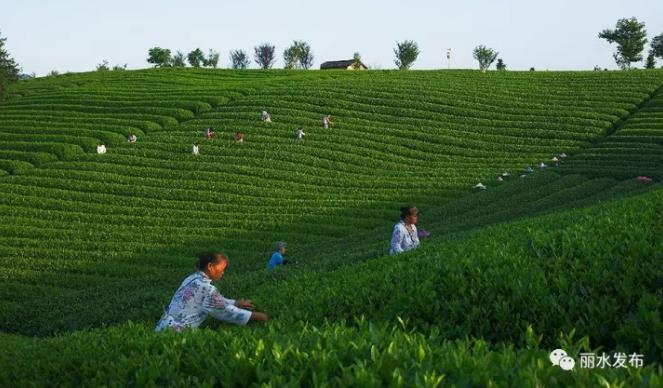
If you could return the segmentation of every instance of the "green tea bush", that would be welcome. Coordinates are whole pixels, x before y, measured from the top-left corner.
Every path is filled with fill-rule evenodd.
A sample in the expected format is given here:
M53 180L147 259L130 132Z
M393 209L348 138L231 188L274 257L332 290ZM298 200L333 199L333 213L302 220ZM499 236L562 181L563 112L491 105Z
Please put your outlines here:
M651 359L660 361L660 342L651 341L653 334L663 328L661 304L650 302L661 298L661 230L663 226L661 190L635 200L627 200L586 210L547 216L539 220L494 227L474 233L471 237L427 246L415 252L372 260L331 272L322 277L312 272L260 287L252 292L275 318L291 321L304 320L317 324L326 320L344 320L362 314L374 319L387 319L404 315L421 328L436 327L450 337L477 336L493 342L514 342L528 325L532 325L537 332L544 334L546 345L559 332L576 329L579 334L589 336L593 343L609 347L637 344L637 348L628 351L647 350ZM634 329L635 321L644 326L632 340L621 342L623 333ZM654 308L659 319L647 318L649 312L644 314L643 304Z
M289 326L271 322L267 327L241 328L227 328L217 331L205 330L180 333L154 333L150 327L128 324L113 328L75 333L43 340L5 336L0 337L0 360L5 367L0 371L0 384L5 385L37 386L46 385L69 386L91 385L118 386L136 385L179 386L259 386L265 384L283 386L355 386L368 387L391 386L499 386L518 385L529 386L660 385L663 381L663 371L654 365L646 365L641 368L576 369L568 372L552 365L547 357L551 349L539 346L536 334L530 329L522 334L529 344L525 349L508 346L494 347L481 340L467 339L449 341L435 331L424 335L399 324L374 324L360 318L350 326L329 322L318 327L304 324ZM571 356L578 358L581 351L599 351L589 347L587 338L574 339L572 335L559 338L556 346L567 348Z

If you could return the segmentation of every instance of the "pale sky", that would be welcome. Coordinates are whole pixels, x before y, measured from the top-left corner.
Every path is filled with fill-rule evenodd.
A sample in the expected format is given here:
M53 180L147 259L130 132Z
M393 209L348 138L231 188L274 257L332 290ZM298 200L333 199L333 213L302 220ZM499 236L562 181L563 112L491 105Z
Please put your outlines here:
M157 46L186 53L198 47L205 52L212 49L221 53L220 67L229 67L229 50L244 49L253 59L253 47L266 41L276 46L277 60L275 67L283 68L282 51L294 40L305 40L312 46L315 69L326 60L350 59L357 50L367 66L384 69L395 68L393 50L397 41L415 40L422 52L412 69L430 69L447 68L446 49L452 48L451 68L478 68L471 52L476 45L483 44L498 51L510 70L526 70L533 66L538 70L591 70L595 65L616 69L612 54L616 47L596 37L601 30L614 27L619 18L634 16L645 22L649 39L663 32L663 0L549 0L484 0L468 1L424 0L402 1L391 0L371 1L350 0L320 1L289 0L275 1L262 0L229 2L222 0L185 1L165 0L112 0L108 1L82 0L0 0L0 33L7 39L6 48L26 72L44 75L50 71L89 71L105 59L112 64L127 64L129 69L151 67L146 61L148 49Z

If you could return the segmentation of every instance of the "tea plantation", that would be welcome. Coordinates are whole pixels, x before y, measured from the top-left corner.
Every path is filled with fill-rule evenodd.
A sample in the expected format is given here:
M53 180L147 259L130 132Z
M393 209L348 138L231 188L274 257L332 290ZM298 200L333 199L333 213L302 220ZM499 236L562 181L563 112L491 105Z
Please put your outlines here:
M330 71L155 69L69 74L18 82L0 110L0 386L155 385L392 386L663 386L663 124L663 71L602 72ZM202 250L221 250L230 256L230 267L217 286L226 297L249 298L273 319L265 326L233 327L209 320L203 330L181 333L153 333L153 326L183 278L193 270L194 255ZM421 211L419 226L432 233L417 251L387 257L390 233L401 205L415 203ZM644 354L642 366L580 368L580 352ZM268 272L265 267L275 241L286 240L297 265ZM576 359L576 368L569 372L552 365L547 354L560 347ZM210 126L218 133L216 139L204 140L203 129ZM321 118L331 113L335 125L324 130ZM232 140L236 130L247 134L242 144ZM260 121L262 109L270 112L273 123ZM301 142L294 137L299 126L307 133ZM193 157L191 147L199 141L200 157ZM569 155L557 165L551 159L561 153ZM96 154L98 144L105 144L108 153ZM481 181L487 190L471 189ZM132 132L138 142L126 142Z

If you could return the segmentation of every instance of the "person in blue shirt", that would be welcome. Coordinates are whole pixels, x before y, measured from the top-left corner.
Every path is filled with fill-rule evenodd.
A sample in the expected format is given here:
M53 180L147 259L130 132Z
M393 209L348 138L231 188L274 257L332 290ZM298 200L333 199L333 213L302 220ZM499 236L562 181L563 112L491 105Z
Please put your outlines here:
M289 264L289 263L283 256L285 253L288 245L284 242L278 242L275 247L276 251L272 254L267 267L269 271L277 266Z

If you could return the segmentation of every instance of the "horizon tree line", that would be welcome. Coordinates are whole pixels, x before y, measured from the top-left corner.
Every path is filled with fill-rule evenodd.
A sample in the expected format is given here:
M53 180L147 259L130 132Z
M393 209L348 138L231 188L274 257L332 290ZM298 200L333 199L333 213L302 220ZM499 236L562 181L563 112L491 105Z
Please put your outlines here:
M605 29L598 34L599 39L604 39L609 43L615 43L617 47L613 57L618 67L623 70L633 69L633 64L644 60L644 68L649 69L656 68L656 59L663 60L663 33L652 38L647 56L642 55L648 42L645 24L633 17L619 19L614 29ZM220 60L220 53L210 49L206 55L199 47L186 54L178 50L174 55L169 48L153 47L148 50L147 62L157 67L170 67L179 68L189 66L196 68L204 67L217 68ZM35 78L35 74L21 74L21 69L4 47L6 40L0 33L0 100L5 96L8 85L21 79ZM314 57L310 44L302 40L295 40L283 52L284 68L309 70L313 65ZM411 39L396 43L394 50L394 62L399 70L407 70L411 68L421 52L416 42ZM479 70L486 72L497 59L496 67L497 71L504 71L507 67L502 58L498 58L499 53L491 48L481 44L474 48L473 57L478 62ZM276 48L268 42L254 47L253 60L260 69L271 69L276 61ZM251 61L247 52L241 49L229 51L230 66L234 69L246 69L250 67ZM128 64L110 66L108 60L104 60L95 67L97 71L115 71L126 70ZM355 67L359 67L360 59L358 52L353 57ZM53 70L47 75L52 76L58 75L59 71ZM599 69L597 65L594 70Z
M614 30L606 29L599 33L598 37L617 44L617 50L612 56L620 69L627 70L632 68L631 63L643 61L643 52L648 41L644 22L639 22L636 17L619 19ZM307 42L295 40L283 53L284 69L309 69L313 66L314 57L310 46ZM396 41L396 46L393 50L395 57L394 62L399 70L409 70L416 60L421 52L416 42L412 40L407 40L400 42ZM507 67L502 58L498 58L499 52L482 44L475 47L473 51L473 57L478 62L479 70L486 72L497 59L496 70L504 71ZM275 46L268 43L262 43L261 45L254 47L254 62L262 69L271 69L275 62ZM655 69L657 58L663 60L663 32L652 39L649 51L645 61L645 69ZM247 53L243 50L232 50L230 55L232 69L247 69L251 63ZM156 63L150 54L149 63ZM356 65L358 53L355 53L354 59ZM163 67L167 61L154 67ZM535 70L531 66L530 71Z

